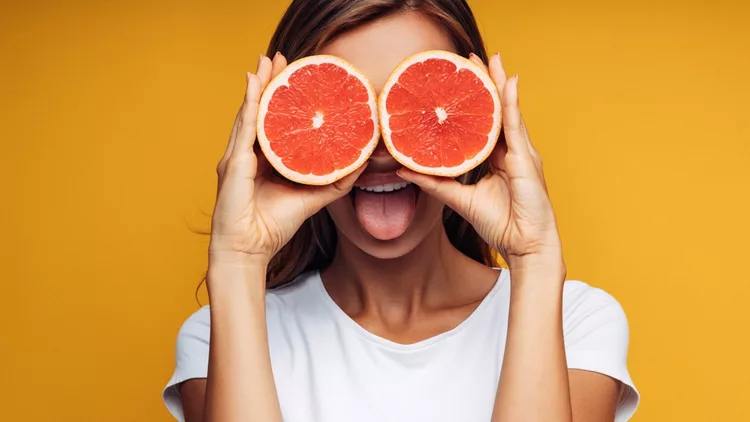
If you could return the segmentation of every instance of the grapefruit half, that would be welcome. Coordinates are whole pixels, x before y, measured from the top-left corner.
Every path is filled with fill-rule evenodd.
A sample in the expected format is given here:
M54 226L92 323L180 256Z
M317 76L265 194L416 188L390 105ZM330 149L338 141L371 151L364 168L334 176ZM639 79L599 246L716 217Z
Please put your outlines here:
M290 64L269 83L260 99L257 123L257 134L259 145L271 165L282 175L292 181L309 185L323 185L332 183L355 171L369 158L376 146L379 138L376 95L370 83L357 69L342 59L327 55L317 55L303 58Z
M382 136L386 147L394 158L407 168L422 173L450 177L454 177L467 172L482 163L489 155L497 142L501 125L501 106L496 86L485 70L469 60L451 52L433 50L416 54L406 59L398 66L387 80L379 96L379 113Z

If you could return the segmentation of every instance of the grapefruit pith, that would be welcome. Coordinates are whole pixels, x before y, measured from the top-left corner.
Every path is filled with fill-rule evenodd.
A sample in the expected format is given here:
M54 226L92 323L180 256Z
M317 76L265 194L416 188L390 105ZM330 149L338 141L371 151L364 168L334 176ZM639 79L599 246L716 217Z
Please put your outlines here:
M378 104L381 130L385 145L393 157L403 165L417 172L441 176L454 177L467 172L482 163L492 151L498 139L501 125L501 106L496 86L485 70L469 60L451 52L434 50L416 54L404 60L389 77L381 91Z
M317 55L303 58L290 64L269 83L260 99L257 124L257 134L259 145L271 165L282 175L292 181L309 185L323 185L332 183L346 176L358 168L369 158L377 144L379 137L376 94L367 79L349 63L337 57L326 55Z

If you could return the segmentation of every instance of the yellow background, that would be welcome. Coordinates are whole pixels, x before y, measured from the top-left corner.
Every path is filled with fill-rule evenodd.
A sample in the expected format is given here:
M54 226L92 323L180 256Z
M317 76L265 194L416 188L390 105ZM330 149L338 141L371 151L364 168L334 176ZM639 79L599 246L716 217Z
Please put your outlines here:
M215 169L243 94L244 72L253 69L287 3L255 0L206 2L133 0L114 2L4 1L0 7L0 220L3 224L0 356L0 419L10 421L168 421L159 393L172 371L175 335L183 319L198 307L192 295L206 265L207 238L191 231L208 229L215 186ZM519 72L523 107L533 139L545 159L546 172L559 219L571 278L582 279L612 292L625 307L631 326L630 371L644 398L635 421L750 421L749 281L750 197L750 8L746 1L476 1L472 3L491 51L500 50L511 73Z

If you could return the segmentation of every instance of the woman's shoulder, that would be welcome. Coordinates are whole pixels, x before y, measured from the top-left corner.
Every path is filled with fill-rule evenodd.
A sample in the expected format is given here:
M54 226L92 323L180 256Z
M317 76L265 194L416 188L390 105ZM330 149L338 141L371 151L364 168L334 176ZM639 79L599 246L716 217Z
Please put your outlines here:
M316 303L315 299L320 293L316 290L320 287L316 284L317 271L311 271L298 276L291 282L279 288L269 289L266 293L266 299L267 315L271 315L283 312L300 311ZM204 334L207 336L210 329L210 305L205 305L187 317L182 326L180 332L192 334Z
M267 290L266 297L267 312L272 312L276 310L282 310L286 312L303 312L311 307L315 308L320 304L322 284L320 280L319 271L315 270L300 274L290 282L280 287Z
M625 312L619 301L611 294L603 289L576 279L571 279L564 281L562 310L563 327L566 347L584 346L590 346L594 343L607 343L615 349L626 350L629 340L629 326ZM503 311L508 312L510 289L509 282L503 287L508 294L503 296L506 302ZM512 282L512 271L508 281Z
M564 282L563 291L563 316L565 321L570 322L577 322L605 317L625 320L625 313L619 301L611 294L605 290L577 279L569 279ZM512 272L508 271L509 275L507 279L509 283L505 283L504 288L508 294L505 299L508 298L512 281Z
M601 288L593 286L579 280L567 280L564 285L563 294L563 320L570 329L579 324L595 322L613 324L627 331L627 320L624 309L619 302L613 295Z
M630 335L629 325L624 309L615 297L603 289L595 287L578 280L565 281L563 297L563 325L566 356L568 368L598 372L620 381L624 387L621 392L618 404L618 420L626 420L634 413L639 401L639 394L629 373L627 363Z
M565 349L568 368L597 372L613 378L621 382L624 387L621 392L618 404L618 420L626 420L634 413L639 401L639 394L630 376L627 365L630 332L627 318L624 310L619 301L611 294L603 289L579 280L573 279L565 281L563 288L562 318Z
M573 279L564 281L563 297L564 303L569 305L592 304L596 304L612 306L620 306L618 300L611 294L602 288L591 285L583 281Z
M210 330L210 305L205 305L195 311L185 319L179 331L178 342L186 336L195 337L208 338Z

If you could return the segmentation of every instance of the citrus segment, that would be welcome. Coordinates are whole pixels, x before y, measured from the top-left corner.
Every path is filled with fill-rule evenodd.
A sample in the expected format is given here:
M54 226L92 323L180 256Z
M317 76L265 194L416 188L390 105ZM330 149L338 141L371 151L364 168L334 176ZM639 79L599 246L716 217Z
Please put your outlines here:
M377 120L377 106L374 91L364 76L351 65L341 59L331 56L319 55L304 58L292 63L270 82L260 100L257 131L260 147L272 166L282 175L295 182L313 185L328 184L340 179L360 167L369 157L377 144L379 132Z
M496 144L500 130L501 118L500 102L496 86L484 70L472 62L456 54L444 51L427 51L410 57L400 64L386 82L380 95L379 108L381 129L385 145L393 156L403 165L418 172L443 176L456 176L471 170L485 160Z

